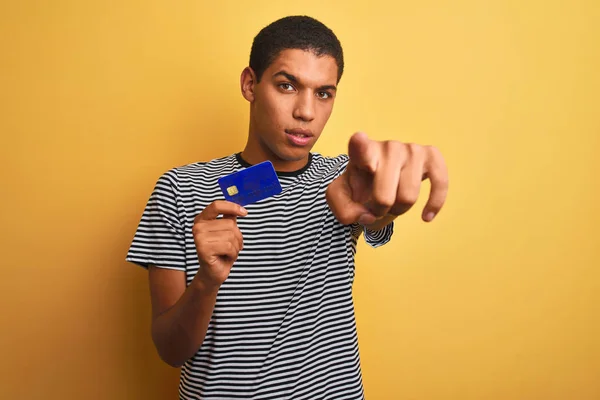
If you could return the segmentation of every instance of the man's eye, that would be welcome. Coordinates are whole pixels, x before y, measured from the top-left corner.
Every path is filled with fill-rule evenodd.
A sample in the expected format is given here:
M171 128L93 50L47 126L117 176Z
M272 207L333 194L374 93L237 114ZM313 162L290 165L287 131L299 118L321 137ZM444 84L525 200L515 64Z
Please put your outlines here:
M317 94L319 98L324 99L330 98L331 97L330 93L326 92L318 92Z
M293 86L291 84L287 83L283 83L278 86L282 88L282 89L286 91L290 91L294 90Z

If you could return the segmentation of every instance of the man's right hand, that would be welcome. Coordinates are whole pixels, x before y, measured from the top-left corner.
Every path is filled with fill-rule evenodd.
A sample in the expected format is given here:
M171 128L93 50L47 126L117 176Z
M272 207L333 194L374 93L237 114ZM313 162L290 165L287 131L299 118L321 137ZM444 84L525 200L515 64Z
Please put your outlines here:
M237 225L237 217L242 217L247 215L246 209L232 202L221 200L210 204L199 214L195 218L192 231L200 266L199 270L194 279L195 281L199 280L203 287L217 290L227 278L230 272L231 268L243 246L243 237ZM217 219L218 215L223 215L223 219Z

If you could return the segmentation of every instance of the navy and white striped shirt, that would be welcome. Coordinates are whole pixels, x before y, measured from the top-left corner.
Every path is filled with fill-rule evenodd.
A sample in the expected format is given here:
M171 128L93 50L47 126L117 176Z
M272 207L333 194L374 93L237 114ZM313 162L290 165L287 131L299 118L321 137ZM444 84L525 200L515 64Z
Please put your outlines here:
M365 231L360 225L342 225L335 219L326 201L325 192L329 184L345 170L349 156L327 157L311 152L308 164L299 171L278 173L283 193L245 207L249 215L236 219L244 241L244 246L220 290L204 342L195 355L182 367L179 391L181 399L295 399L364 399L352 294L357 239L363 234L367 243L374 247L387 243L393 234L393 222L378 232ZM171 169L160 177L147 204L126 259L144 267L151 265L184 271L189 285L199 267L192 231L195 216L213 201L224 199L216 180L249 166L238 153L206 162L195 163Z

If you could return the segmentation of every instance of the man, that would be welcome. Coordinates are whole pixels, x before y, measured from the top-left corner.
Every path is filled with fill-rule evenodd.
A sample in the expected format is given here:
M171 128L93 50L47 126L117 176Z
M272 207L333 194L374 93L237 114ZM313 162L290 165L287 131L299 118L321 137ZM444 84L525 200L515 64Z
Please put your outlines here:
M296 16L281 19L264 28L253 40L249 65L241 74L241 92L250 105L249 135L244 150L237 154L175 168L161 176L149 200L126 259L149 269L152 309L152 336L160 357L171 366L182 366L179 394L182 399L362 399L363 390L352 297L356 243L360 235L374 248L390 241L394 219L415 204L423 178L430 179L433 187L422 218L430 222L444 203L447 190L447 172L442 158L435 148L391 141L376 142L359 132L350 138L348 155L327 157L311 152L331 113L344 65L341 45L332 31L313 18ZM221 177L266 160L272 161L281 183L282 193L244 208L224 200L216 180Z

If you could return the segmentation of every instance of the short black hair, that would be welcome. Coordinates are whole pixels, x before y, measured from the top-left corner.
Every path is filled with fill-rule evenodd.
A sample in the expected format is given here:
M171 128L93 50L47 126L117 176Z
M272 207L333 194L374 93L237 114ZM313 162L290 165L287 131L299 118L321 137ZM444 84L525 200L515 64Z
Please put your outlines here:
M344 63L342 46L333 31L321 22L311 17L298 15L284 17L273 22L262 29L253 40L249 64L254 71L259 83L264 72L284 49L298 49L312 52L317 56L328 55L334 58L338 67L338 83L343 75Z

